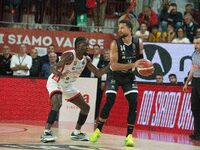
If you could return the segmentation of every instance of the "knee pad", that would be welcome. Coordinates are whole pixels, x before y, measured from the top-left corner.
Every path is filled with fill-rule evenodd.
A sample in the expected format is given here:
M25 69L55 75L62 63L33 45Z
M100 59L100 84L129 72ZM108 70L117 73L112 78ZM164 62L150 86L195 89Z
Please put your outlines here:
M107 96L106 103L105 103L100 115L101 118L106 119L108 118L110 111L115 101L116 95L117 94L111 93L107 93Z

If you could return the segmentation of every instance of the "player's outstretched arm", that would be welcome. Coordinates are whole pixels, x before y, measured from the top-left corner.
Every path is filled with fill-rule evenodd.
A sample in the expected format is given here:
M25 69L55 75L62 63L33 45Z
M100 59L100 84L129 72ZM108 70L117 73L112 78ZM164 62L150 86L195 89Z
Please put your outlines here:
M71 64L74 58L74 56L72 52L66 52L68 53L64 53L61 57L61 60L57 63L51 67L51 69L52 73L59 77L61 77L62 76L61 69L64 65L68 65Z
M87 58L87 68L92 72L96 75L94 76L100 77L104 74L108 72L110 65L109 63L106 67L100 69L96 68L91 62L91 60L88 56Z

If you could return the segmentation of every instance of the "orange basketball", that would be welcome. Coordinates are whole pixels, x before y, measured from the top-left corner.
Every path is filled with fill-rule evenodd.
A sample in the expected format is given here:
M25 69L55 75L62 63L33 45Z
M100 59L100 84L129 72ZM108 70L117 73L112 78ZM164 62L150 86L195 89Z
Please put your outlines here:
M142 76L149 76L153 74L155 69L154 68L154 67L151 61L147 60L144 61L146 62L142 64L142 67L137 67L137 69L138 73Z

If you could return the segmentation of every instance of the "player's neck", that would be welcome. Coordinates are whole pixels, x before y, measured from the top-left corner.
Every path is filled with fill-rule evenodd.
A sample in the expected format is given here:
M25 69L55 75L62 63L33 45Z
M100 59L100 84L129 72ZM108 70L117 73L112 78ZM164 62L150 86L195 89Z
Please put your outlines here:
M82 60L83 56L82 54L77 53L76 57L80 60Z

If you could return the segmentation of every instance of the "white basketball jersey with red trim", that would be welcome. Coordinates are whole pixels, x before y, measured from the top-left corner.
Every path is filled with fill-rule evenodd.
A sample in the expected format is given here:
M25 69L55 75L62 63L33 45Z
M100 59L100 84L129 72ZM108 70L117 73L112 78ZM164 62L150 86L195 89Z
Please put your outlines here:
M55 75L51 75L54 80L58 82L64 82L66 84L74 82L79 77L86 65L87 61L86 56L83 56L83 57L80 61L76 56L75 50L69 50L63 53L65 53L72 52L74 57L74 58L71 64L67 65L64 65L60 70L60 71L63 75L64 76L63 78L59 78Z

